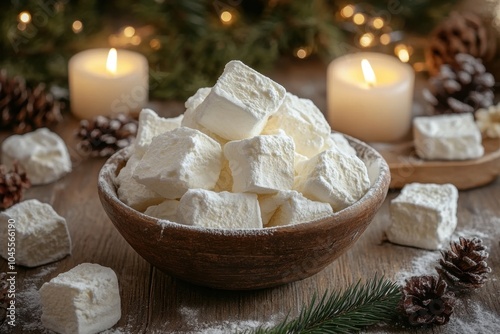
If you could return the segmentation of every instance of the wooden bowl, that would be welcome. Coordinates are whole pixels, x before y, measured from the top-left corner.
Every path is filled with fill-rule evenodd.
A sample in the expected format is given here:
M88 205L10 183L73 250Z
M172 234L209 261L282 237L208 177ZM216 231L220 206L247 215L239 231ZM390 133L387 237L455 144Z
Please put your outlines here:
M245 290L271 287L303 279L316 274L349 249L357 240L367 227L386 197L390 181L390 174L388 166L382 157L374 149L362 142L346 136L361 158L369 167L372 186L360 200L351 206L323 219L301 224L261 229L244 229L236 230L206 229L164 221L145 215L127 206L118 199L114 180L120 169L124 166L129 154L127 150L122 150L110 157L101 170L98 181L98 190L101 202L111 221L126 240L144 259L167 274L199 285L228 290Z

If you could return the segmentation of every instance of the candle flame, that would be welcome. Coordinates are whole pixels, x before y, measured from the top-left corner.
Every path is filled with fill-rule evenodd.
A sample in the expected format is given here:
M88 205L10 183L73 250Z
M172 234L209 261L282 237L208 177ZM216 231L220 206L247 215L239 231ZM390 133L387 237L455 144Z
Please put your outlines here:
M363 74L365 81L369 87L371 87L375 85L376 81L376 77L372 67L367 59L362 59L361 64Z
M106 65L106 70L111 74L116 74L117 70L117 51L115 48L111 48L108 54Z

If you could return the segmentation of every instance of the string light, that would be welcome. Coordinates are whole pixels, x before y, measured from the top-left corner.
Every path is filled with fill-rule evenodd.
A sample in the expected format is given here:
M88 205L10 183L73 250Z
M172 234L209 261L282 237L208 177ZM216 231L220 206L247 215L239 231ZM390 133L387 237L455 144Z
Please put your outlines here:
M135 28L131 27L133 26L128 26L123 29L123 35L128 38L130 38L134 36L135 34Z
M380 43L383 45L387 45L391 43L391 38L390 34L386 33L385 33L380 36Z
M157 50L161 48L161 41L160 43L159 39L153 38L155 39L151 39L149 43L150 47L154 50Z
M376 29L381 29L385 24L384 20L382 18L378 17L372 19L371 25Z
M31 15L28 11L24 11L18 14L18 20L22 23L26 24L31 22Z
M221 21L225 24L231 24L231 23L233 20L233 14L231 12L227 11L223 11L220 15L220 17Z
M366 19L365 15L361 13L356 13L353 17L353 22L357 25L363 25L361 24L365 23Z
M21 22L17 25L18 30L23 31L26 29L26 24Z
M307 57L308 55L308 51L304 48L302 47L298 49L297 48L296 55L299 59L303 59Z
M426 64L423 62L415 62L413 66L415 71L417 72L421 72L426 70Z
M374 35L371 33L364 33L360 38L359 42L362 47L367 47L371 45L373 43L374 39Z
M346 6L342 8L340 12L341 16L345 18L349 18L353 16L354 15L354 11L355 7L352 5L346 5Z
M72 24L72 28L73 32L77 34L80 33L83 29L83 25L81 21L79 20L75 20Z
M412 51L412 49L403 44L398 44L397 46L396 44L394 51L395 53L401 61L406 63L407 62L410 60L410 55Z
M131 36L131 41L130 39L131 44L135 45L139 45L142 41L141 37L136 35L135 34L132 38Z

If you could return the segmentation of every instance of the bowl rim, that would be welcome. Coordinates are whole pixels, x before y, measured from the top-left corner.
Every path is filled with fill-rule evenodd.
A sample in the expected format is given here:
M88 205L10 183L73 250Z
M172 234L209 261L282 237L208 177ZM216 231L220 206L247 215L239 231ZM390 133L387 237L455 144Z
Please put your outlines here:
M137 215L144 227L164 229L178 229L212 236L216 235L231 236L242 238L253 238L278 234L297 233L324 228L331 228L342 224L357 216L361 212L367 210L366 207L371 207L366 203L382 203L381 196L385 197L388 191L391 177L389 166L381 154L368 144L360 140L347 135L343 134L348 141L368 152L369 156L373 156L373 161L379 160L379 172L375 181L370 186L367 192L357 201L353 204L342 210L335 212L331 215L312 221L291 225L277 226L265 228L251 228L227 229L209 228L178 223L149 216L123 203L118 197L117 192L117 188L114 182L118 166L129 158L132 152L132 146L127 147L118 151L106 160L98 175L98 194L104 197L109 205L113 206L114 210L122 210L127 215Z

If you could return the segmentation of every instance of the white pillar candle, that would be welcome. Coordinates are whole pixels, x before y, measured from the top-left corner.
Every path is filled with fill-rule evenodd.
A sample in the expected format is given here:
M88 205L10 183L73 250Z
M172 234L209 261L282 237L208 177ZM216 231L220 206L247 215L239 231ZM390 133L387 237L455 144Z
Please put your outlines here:
M410 131L414 81L414 72L410 65L401 62L396 58L391 56L377 53L358 53L344 56L336 59L330 63L327 73L327 84L328 118L333 129L368 142L388 142L402 140ZM374 78L370 79L370 66L373 70ZM370 65L362 65L362 61ZM365 67L365 74L361 67Z
M115 53L115 60L113 60L113 52L110 53L110 49L92 49L78 53L69 60L69 83L71 110L76 117L83 119L90 118L100 115L108 115L120 112L132 112L139 111L148 102L148 62L144 56L131 51L119 50Z

